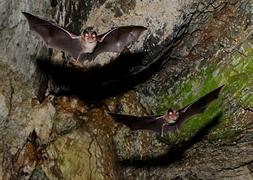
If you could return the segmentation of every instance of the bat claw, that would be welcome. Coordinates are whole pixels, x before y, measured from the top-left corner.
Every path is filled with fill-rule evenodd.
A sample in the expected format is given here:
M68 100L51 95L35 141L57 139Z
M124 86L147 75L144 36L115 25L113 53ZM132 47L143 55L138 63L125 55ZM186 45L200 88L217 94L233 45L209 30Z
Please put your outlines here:
M67 62L68 67L69 66L82 67L83 67L83 65L79 60L71 59Z

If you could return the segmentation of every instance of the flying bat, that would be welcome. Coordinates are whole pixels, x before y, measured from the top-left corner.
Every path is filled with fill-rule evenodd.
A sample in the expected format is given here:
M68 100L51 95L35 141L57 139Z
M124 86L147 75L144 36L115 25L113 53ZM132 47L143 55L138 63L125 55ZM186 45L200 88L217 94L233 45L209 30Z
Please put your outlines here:
M74 34L59 26L54 23L31 14L26 12L22 12L28 21L30 29L38 33L46 43L47 47L54 48L61 50L67 53L77 60L84 60L84 58L89 60L93 60L99 53L106 52L112 52L121 53L124 48L130 44L136 41L139 37L147 28L142 26L123 26L116 28L112 29L105 33L100 35L90 27L85 29L80 36Z
M132 130L150 130L155 131L161 133L162 137L164 132L165 132L178 130L184 122L192 116L196 114L203 113L209 104L210 103L219 97L220 90L221 90L223 86L220 86L220 87L212 91L206 95L202 97L195 102L188 105L177 111L173 109L170 109L165 112L164 115L142 116L134 116L121 114L111 113L107 113L117 122L122 123L129 127Z

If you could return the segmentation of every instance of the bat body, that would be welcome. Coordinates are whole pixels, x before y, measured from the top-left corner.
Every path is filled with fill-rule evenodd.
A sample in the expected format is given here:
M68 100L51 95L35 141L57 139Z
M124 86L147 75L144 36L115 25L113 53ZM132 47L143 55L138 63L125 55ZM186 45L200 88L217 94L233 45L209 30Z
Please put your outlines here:
M106 52L120 52L127 46L137 40L143 31L148 28L141 26L122 26L111 30L103 34L99 35L89 27L85 29L83 33L79 36L69 32L65 29L49 21L33 15L26 12L22 12L28 21L29 25L31 29L39 34L42 38L48 47L58 49L68 53L75 59L80 60L87 58L92 61L99 53Z
M118 122L122 123L126 125L132 130L140 130L142 129L155 131L161 133L162 136L164 132L173 131L174 131L180 128L183 123L192 116L196 114L203 113L207 106L214 100L218 98L220 91L221 90L223 86L221 86L204 96L200 98L200 99L193 103L188 105L177 111L169 109L170 110L166 111L164 115L144 116L142 117L127 115L113 113L109 113L113 118L116 122Z

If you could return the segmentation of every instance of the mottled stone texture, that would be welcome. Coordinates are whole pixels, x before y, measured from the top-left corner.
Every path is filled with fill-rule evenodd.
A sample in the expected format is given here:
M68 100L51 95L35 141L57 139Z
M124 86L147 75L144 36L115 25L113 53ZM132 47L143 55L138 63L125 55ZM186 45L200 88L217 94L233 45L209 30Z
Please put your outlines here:
M252 0L182 1L167 0L155 1L128 0L124 1L113 0L89 1L54 0L46 1L22 1L17 2L4 0L0 2L0 43L0 159L1 163L0 172L2 179L214 179L253 179L253 137L252 133L253 115L253 63ZM80 86L68 84L66 94L51 94L63 89L53 76L44 73L35 63L38 58L50 59L51 55L37 36L29 31L27 23L20 11L26 11L53 19L61 25L78 34L84 27L92 25L102 32L113 26L132 24L148 26L148 30L139 42L130 48L134 51L145 51L145 56L138 59L126 58L123 64L128 70L117 69L117 77L104 76L99 70L89 73L78 82ZM132 132L126 127L120 124L115 124L106 112L109 111L134 115L143 115L161 113L170 107L179 108L194 101L222 84L225 84L219 99L210 105L204 114L193 117L187 121L179 131L161 138L155 133L147 131ZM89 87L90 79L96 80L102 77L98 84ZM69 74L69 82L73 72L63 68L65 74ZM114 71L115 65L107 67L106 71ZM39 99L33 95L43 94ZM43 99L46 89L48 94Z

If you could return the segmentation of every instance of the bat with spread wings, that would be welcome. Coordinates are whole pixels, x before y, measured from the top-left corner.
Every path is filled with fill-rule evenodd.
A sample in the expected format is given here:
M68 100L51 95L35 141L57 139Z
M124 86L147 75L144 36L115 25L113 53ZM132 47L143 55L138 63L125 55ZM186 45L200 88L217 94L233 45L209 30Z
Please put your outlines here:
M164 134L162 133L170 131L174 131L180 128L183 123L192 116L196 114L203 113L209 104L210 103L219 97L220 90L221 90L223 86L220 86L220 87L212 91L195 102L188 105L177 111L175 110L170 109L165 112L164 115L142 116L144 117L138 116L134 116L121 114L111 113L107 113L117 122L122 123L129 127L132 130L150 130L155 131L161 133L161 137Z
M45 19L36 16L26 12L22 12L28 21L29 25L31 29L39 34L45 42L47 46L51 48L55 48L66 52L71 55L74 59L79 60L83 60L84 57L92 61L99 53L106 52L115 52L119 53L127 46L132 43L136 41L139 37L147 28L142 26L122 26L111 30L103 34L99 35L90 27L86 28L80 36L74 34L69 32L65 29Z

